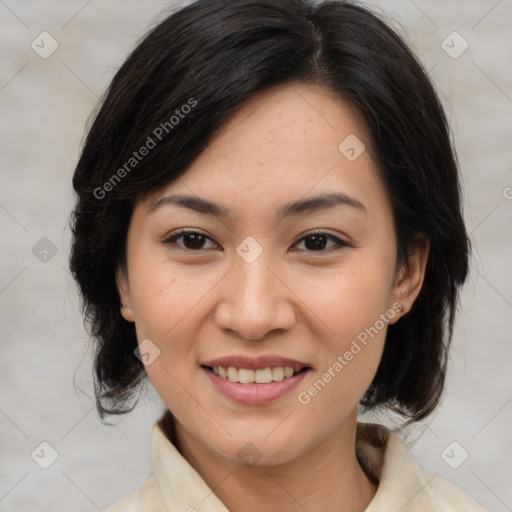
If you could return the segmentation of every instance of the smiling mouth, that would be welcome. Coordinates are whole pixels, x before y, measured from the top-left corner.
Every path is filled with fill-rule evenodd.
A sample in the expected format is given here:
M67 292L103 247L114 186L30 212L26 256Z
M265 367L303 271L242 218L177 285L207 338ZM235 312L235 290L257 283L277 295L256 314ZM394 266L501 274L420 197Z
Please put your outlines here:
M310 367L294 368L289 366L281 367L268 367L260 369L252 369L218 366L213 367L209 366L202 366L219 377L234 383L249 384L268 384L272 382L278 382L294 376L310 369Z

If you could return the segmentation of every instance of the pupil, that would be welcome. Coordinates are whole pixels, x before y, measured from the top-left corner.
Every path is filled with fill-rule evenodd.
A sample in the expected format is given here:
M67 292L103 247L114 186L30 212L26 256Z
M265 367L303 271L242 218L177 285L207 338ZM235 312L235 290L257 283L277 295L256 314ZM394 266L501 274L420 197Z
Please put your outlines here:
M204 239L203 235L197 234L189 234L185 235L184 239L186 243L185 245L189 248L197 249L201 249L202 242L204 242L203 237Z
M321 250L325 248L327 238L323 235L312 235L306 238L306 247L311 250ZM192 234L194 233L184 235L185 244L188 248L197 249L201 249L204 242L204 236L199 234Z
M320 249L324 249L326 244L326 237L323 235L310 235L306 240L306 248L316 250ZM309 241L314 241L310 245Z

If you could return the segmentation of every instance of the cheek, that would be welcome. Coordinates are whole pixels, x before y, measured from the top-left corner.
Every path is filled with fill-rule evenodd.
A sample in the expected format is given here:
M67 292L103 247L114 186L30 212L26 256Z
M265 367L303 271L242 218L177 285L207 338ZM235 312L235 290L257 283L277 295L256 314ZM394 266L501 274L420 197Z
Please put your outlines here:
M294 290L304 302L304 311L314 314L318 321L318 325L323 325L332 340L329 344L334 349L342 349L345 342L355 337L366 328L372 326L389 307L389 303L394 266L391 257L386 258L371 250L361 249L351 253L339 268L333 271L318 272L318 269L302 272L299 278L295 277L292 281L294 285Z
M157 343L170 339L179 340L183 338L179 333L180 325L187 316L192 314L200 303L202 298L214 285L216 281L215 276L192 265L181 265L171 262L164 256L157 257L153 254L145 254L141 251L131 270L130 279L130 284L133 294L133 303L137 329L141 336L153 337Z
M343 421L348 412L355 409L373 380L382 356L389 320L394 317L394 311L385 307L385 301L373 299L366 302L362 309L357 301L348 302L345 309L339 311L337 316L333 313L330 320L336 331L323 337L322 355L314 377L302 386L297 397L299 402L311 413L318 412L318 429L327 428ZM307 417L314 418L315 414Z
M308 387L300 390L307 395L301 403L310 401L317 408L321 408L329 415L336 416L342 409L329 409L331 401L350 407L355 407L373 379L382 355L388 323L396 313L390 309L389 299L390 285L394 269L391 257L385 258L377 255L374 251L358 251L339 271L315 280L315 287L308 293L306 286L313 284L304 276L299 285L304 287L297 295L308 297L307 306L310 311L314 312L317 319L316 324L323 326L316 334L319 340L323 340L318 372L320 378L314 383L308 382Z
M187 396L183 391L183 385L191 379L191 368L196 368L199 357L197 339L199 330L207 317L210 303L208 299L208 292L212 290L223 274L209 269L191 265L178 265L163 258L143 258L141 253L138 258L133 260L133 264L130 270L130 285L132 289L132 303L134 308L137 337L139 344L148 338L158 349L158 357L149 365L144 367L153 385L169 407L179 407Z

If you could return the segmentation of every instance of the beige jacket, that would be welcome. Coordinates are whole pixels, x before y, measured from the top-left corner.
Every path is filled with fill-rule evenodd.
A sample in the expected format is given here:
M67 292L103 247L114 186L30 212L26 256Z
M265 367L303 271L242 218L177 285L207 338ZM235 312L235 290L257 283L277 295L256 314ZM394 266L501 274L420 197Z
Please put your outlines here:
M358 423L357 432L357 453L359 461L367 473L373 475L379 482L377 493L365 512L486 512L467 495L453 484L421 469L416 463L399 437L383 426L367 423ZM152 456L155 473L138 490L107 510L106 512L230 512L167 438L159 422L153 428Z

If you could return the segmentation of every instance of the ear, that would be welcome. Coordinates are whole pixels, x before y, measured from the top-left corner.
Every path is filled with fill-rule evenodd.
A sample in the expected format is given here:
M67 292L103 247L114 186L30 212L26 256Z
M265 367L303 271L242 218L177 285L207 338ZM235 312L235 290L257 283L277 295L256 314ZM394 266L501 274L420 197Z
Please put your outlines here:
M411 309L420 291L423 284L430 245L428 238L422 234L418 234L410 245L407 252L409 265L402 265L397 271L394 285L391 293L392 304L397 302L403 305L403 312L401 316L397 316L395 320L389 323L394 323Z
M116 282L119 295L120 299L120 308L121 314L126 321L130 322L134 322L134 316L132 308L129 283L126 269L123 267L119 267L116 273Z

